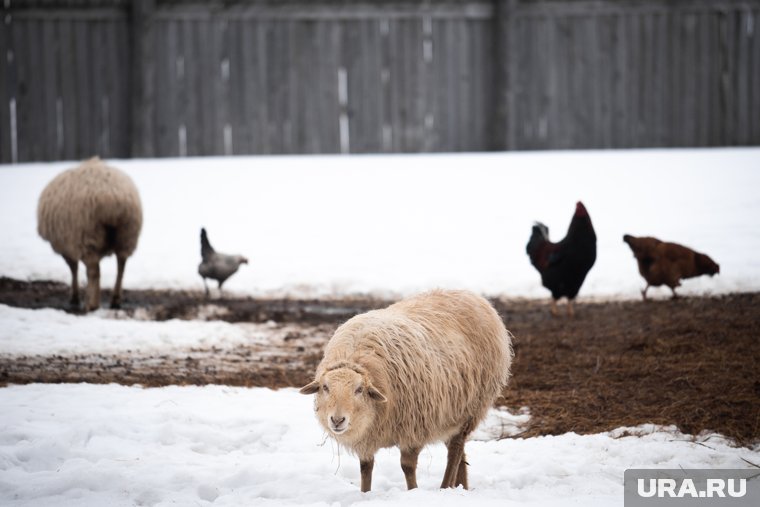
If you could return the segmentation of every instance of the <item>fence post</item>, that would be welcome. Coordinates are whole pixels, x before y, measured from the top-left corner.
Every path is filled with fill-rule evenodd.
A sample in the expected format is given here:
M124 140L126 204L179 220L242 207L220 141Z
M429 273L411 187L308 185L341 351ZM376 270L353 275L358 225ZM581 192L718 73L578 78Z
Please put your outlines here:
M515 149L514 136L514 124L513 91L510 84L513 78L511 72L513 57L511 53L513 36L511 23L513 12L515 8L515 0L493 0L494 4L494 52L493 50L495 83L494 90L494 106L492 150L498 151Z
M133 0L131 4L130 23L130 30L131 90L129 118L130 148L132 157L155 157L153 120L154 112L154 77L155 73L153 16L155 8L155 0Z

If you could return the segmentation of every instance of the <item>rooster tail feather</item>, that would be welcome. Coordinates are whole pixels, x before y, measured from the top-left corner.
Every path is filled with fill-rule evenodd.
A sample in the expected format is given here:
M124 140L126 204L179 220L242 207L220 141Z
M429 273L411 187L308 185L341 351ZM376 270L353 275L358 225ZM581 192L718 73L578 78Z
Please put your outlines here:
M202 258L205 262L211 254L215 253L215 251L209 242L205 228L201 228L201 252Z
M539 252L539 247L549 241L548 227L540 222L534 222L534 224L528 244L526 246L526 252L535 266L538 261L534 257Z

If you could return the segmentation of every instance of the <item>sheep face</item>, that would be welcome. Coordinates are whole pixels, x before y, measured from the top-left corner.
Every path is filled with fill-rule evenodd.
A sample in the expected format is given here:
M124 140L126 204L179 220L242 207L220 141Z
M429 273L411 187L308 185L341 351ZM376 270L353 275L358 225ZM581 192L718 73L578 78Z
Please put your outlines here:
M301 394L311 394L316 393L315 402L315 410L317 418L322 426L337 440L345 444L350 444L361 439L374 421L378 403L387 403L385 396L373 386L367 376L349 368L338 368L327 371L318 378L300 390Z

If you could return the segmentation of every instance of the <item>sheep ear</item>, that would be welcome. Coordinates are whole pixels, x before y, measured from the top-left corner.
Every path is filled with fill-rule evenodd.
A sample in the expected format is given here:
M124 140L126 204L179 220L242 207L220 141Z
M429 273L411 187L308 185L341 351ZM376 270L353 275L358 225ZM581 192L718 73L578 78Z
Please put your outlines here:
M308 384L302 387L299 391L302 395L303 394L307 395L316 393L319 389L319 383L316 379Z
M381 403L383 403L387 402L387 398L378 390L373 386L369 385L367 391L368 395L373 399Z

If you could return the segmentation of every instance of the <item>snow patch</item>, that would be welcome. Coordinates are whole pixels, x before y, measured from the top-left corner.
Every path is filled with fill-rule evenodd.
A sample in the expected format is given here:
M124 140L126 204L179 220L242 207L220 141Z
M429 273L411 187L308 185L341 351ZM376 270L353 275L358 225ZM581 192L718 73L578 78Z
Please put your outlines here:
M644 283L622 234L651 235L705 252L721 264L721 275L684 281L682 294L713 294L760 289L760 262L754 252L760 251L760 203L755 190L760 187L760 148L703 149L526 152L440 155L249 157L110 160L134 179L143 200L145 222L137 251L128 263L124 283L127 288L167 288L203 290L198 272L200 227L207 227L213 246L222 252L245 254L251 262L225 283L225 290L247 295L313 297L356 294L405 295L433 287L466 288L481 293L514 297L549 297L524 251L534 220L548 224L553 241L563 238L578 199L586 204L598 236L598 258L579 295L638 298ZM74 165L73 161L0 166L0 226L5 238L0 244L0 275L21 279L50 279L70 283L70 275L64 261L36 234L36 204L43 187L59 172ZM102 284L111 287L115 279L115 259L101 262ZM655 289L653 297L669 296L669 290Z
M627 428L606 434L584 435L569 434L524 439L472 440L467 445L471 491L438 489L447 458L443 444L431 445L421 452L418 468L419 490L406 491L397 449L381 450L376 457L372 492L361 494L358 460L328 442L313 415L312 397L300 395L295 389L276 390L236 388L223 386L143 388L114 385L31 385L0 388L0 504L17 506L182 505L351 505L359 503L376 506L507 505L622 505L624 469L636 467L691 468L747 468L746 460L760 463L760 450L733 447L717 439L705 447L672 429L651 427ZM502 411L492 411L480 432L497 419L512 418ZM620 436L621 432L640 431L640 436Z

